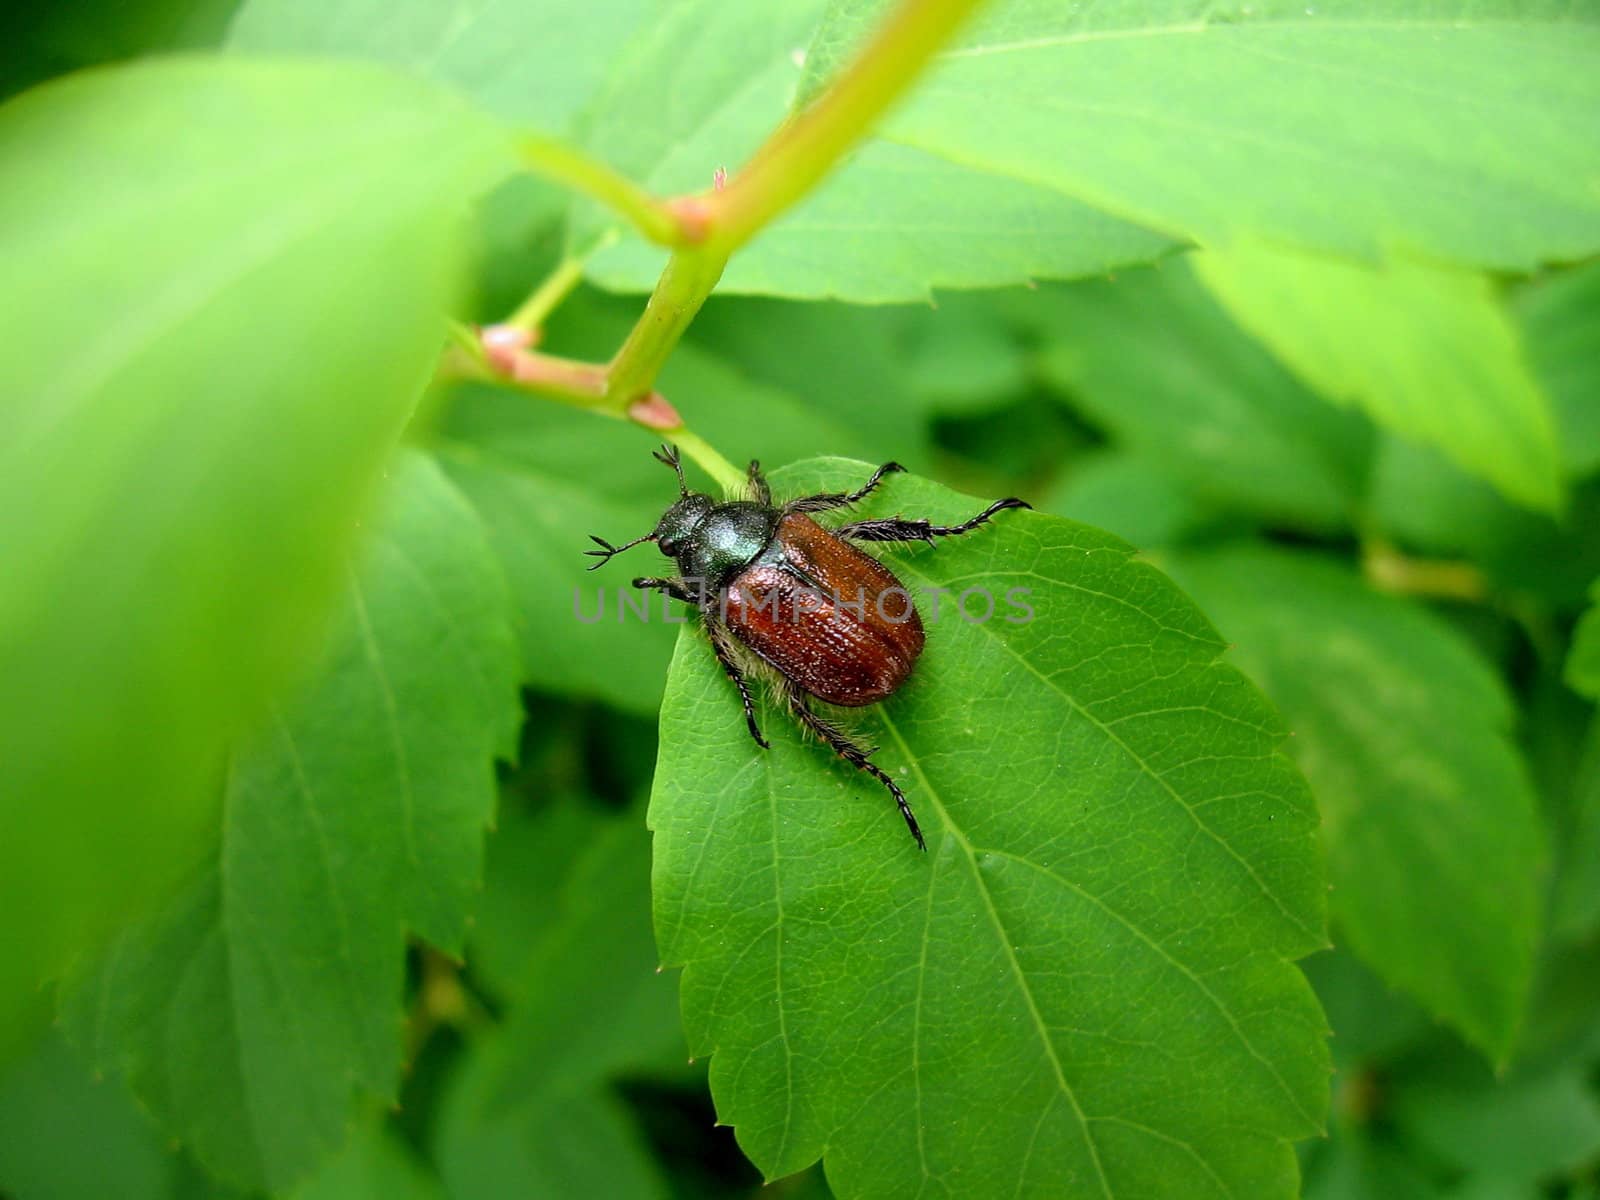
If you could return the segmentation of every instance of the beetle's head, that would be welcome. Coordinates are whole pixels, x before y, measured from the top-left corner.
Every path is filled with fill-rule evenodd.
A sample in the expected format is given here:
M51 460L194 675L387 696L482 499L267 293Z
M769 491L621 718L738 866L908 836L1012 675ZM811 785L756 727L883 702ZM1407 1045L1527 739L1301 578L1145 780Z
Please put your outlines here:
M689 492L677 448L669 444L654 453L656 459L674 469L679 482L680 498L664 514L653 531L618 547L593 534L590 538L601 548L584 552L601 560L592 566L591 570L603 565L613 556L629 548L647 541L655 541L664 555L675 559L687 540L716 505L709 495Z
M663 515L651 537L657 544L660 551L669 558L676 558L685 543L702 523L715 505L711 497L706 494L685 492Z

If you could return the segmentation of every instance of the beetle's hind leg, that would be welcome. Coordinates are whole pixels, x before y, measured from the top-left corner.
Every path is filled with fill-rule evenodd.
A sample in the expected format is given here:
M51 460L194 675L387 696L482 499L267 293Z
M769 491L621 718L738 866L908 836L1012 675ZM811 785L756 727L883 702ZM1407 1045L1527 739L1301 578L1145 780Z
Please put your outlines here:
M707 632L717 657L725 672L735 685L740 695L749 732L756 743L764 750L771 747L762 734L756 719L755 708L745 674L738 663L724 627L708 610L702 610L702 616Z
M844 524L833 531L837 536L864 542L919 541L931 543L935 537L960 536L988 522L996 513L1008 509L1030 509L1031 505L1020 499L1009 497L997 501L968 521L952 526L934 524L925 519L906 519L901 517L865 520Z
M884 785L893 797L902 816L919 849L926 851L926 842L916 818L903 792L891 777L870 760L871 751L859 745L833 723L820 716L812 710L802 695L791 688L785 690L790 709L801 723L825 742L842 758L856 768L871 775Z
M782 506L784 513L806 513L826 511L856 503L876 489L887 474L902 472L906 469L899 464L891 461L879 467L862 487L851 493L822 493L796 499Z

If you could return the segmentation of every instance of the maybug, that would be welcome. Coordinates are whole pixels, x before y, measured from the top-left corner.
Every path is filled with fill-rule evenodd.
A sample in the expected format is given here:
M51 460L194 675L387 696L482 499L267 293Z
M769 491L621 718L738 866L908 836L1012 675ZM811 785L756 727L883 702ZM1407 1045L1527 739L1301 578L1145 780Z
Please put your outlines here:
M853 766L873 776L888 789L918 846L926 850L924 835L900 786L870 759L872 753L811 707L810 699L852 709L884 700L907 681L923 648L926 634L909 593L883 564L863 552L856 543L919 541L966 534L1005 509L1031 507L1017 497L998 500L964 523L950 526L900 517L859 520L828 530L809 515L850 506L874 491L888 474L905 470L892 461L876 469L864 485L851 493L819 493L776 504L757 461L748 466L749 499L723 502L688 489L677 449L669 444L654 455L677 473L680 494L652 531L618 547L593 534L595 569L626 549L650 541L678 565L677 577L635 577L633 587L659 590L698 609L719 662L739 692L751 737L766 749L738 648L743 647L773 670L780 699L798 721Z

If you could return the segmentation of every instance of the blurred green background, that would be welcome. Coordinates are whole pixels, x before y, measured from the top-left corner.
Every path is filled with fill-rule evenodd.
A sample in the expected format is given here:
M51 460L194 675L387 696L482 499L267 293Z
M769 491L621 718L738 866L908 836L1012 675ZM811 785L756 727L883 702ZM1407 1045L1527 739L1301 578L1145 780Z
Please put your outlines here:
M781 464L821 453L900 463L978 497L1010 495L1123 536L1192 594L1296 733L1290 749L1317 793L1327 832L1334 949L1305 964L1330 1017L1336 1066L1329 1138L1301 1147L1308 1197L1600 1197L1600 643L1591 590L1600 574L1600 260L1473 278L1552 414L1559 457L1547 505L1431 446L1426 420L1401 435L1372 419L1242 314L1260 311L1202 262L1144 233L1118 251L1137 264L1070 283L935 293L932 303L873 306L719 294L708 303L659 381L700 434L731 460ZM398 913L457 956L412 940L403 964L404 1060L395 1108L363 1107L350 1129L306 1136L332 1160L272 1194L314 1197L751 1196L761 1181L715 1118L702 1063L686 1062L673 976L656 974L643 811L655 758L655 730L674 627L572 621L573 591L596 586L580 553L590 532L621 541L651 527L670 492L644 431L480 384L437 389L414 432L433 509L413 515L443 569L470 575L487 554L510 596L510 625L477 649L521 689L519 746L502 706L461 718L464 741L505 759L475 801L496 808L482 885L465 932ZM0 1194L17 1199L239 1195L83 1050L84 1011L46 1026L41 995L0 1073ZM217 42L233 6L103 2L32 13L0 57L4 94L101 60ZM581 225L538 183L506 183L475 210L466 238L482 265L458 311L471 321L503 318L563 258ZM642 299L582 285L550 321L543 349L603 360L636 319ZM133 1070L169 1104L204 1105L157 1053ZM655 265L627 246L595 273L618 286ZM1352 293L1336 340L1347 346L1370 336L1364 299ZM315 656L297 645L261 668L265 678L304 675ZM827 1196L819 1168L764 1190L764 1195ZM1449 421L1456 394L1440 383L1418 401ZM1434 362L1450 355L1467 325L1442 320ZM449 557L475 519L483 544ZM428 346L396 379L427 369ZM317 697L334 714L348 696Z

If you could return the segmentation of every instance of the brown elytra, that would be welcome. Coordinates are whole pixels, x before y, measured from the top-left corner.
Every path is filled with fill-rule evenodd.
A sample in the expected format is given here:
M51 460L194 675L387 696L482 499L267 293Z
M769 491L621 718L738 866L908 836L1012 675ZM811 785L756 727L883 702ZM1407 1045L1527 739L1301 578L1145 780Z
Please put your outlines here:
M888 568L802 514L791 514L782 519L774 542L784 550L785 566L758 565L747 568L728 586L725 621L737 638L802 690L832 704L856 708L883 700L904 684L925 644L924 629L908 593Z

